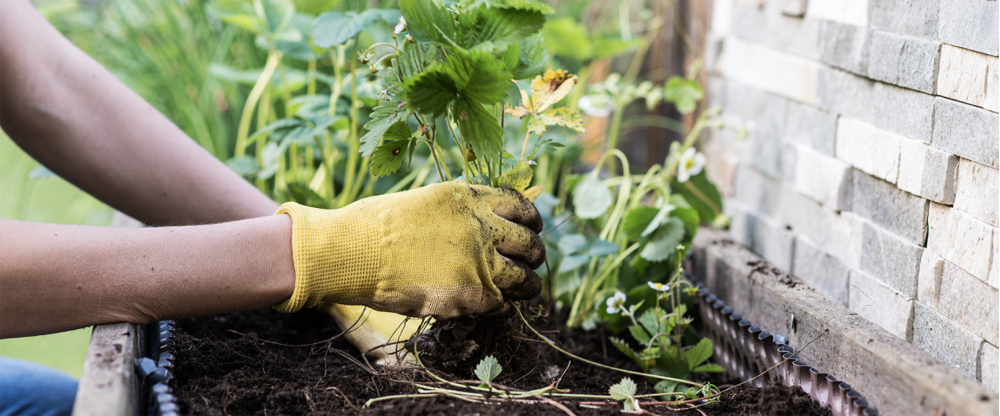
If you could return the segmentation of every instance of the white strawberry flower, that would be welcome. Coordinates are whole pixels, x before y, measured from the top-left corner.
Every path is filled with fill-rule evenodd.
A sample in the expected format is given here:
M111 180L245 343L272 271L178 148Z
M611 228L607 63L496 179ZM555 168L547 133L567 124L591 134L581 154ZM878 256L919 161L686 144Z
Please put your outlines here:
M678 166L677 181L683 183L690 179L690 177L697 175L702 171L706 163L706 158L703 153L697 152L693 147L687 149L682 155Z
M620 312L625 312L624 302L626 301L626 297L624 293L620 292L616 292L612 297L608 298L606 302L607 308L606 312L610 315L616 314Z
M399 21L399 22L395 27L394 34L399 34L405 30L406 30L406 22L404 17L400 16Z
M670 289L669 284L665 284L652 282L647 282L647 283L650 288L655 290L659 292L665 292L669 290Z

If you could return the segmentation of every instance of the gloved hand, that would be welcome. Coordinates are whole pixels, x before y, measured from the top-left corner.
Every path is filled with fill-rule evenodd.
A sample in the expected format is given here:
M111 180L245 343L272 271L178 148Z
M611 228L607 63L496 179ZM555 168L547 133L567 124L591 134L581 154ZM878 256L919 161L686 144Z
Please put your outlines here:
M368 306L377 310L418 317L431 316L442 319L463 315L497 312L507 308L504 298L518 300L535 298L541 291L541 279L532 271L544 262L545 248L538 234L543 223L535 207L517 191L448 181L405 192L366 198L338 210L322 210L289 203L282 205L276 213L291 215L293 223L292 243L296 282L292 298L274 307L280 312L291 312L323 302Z

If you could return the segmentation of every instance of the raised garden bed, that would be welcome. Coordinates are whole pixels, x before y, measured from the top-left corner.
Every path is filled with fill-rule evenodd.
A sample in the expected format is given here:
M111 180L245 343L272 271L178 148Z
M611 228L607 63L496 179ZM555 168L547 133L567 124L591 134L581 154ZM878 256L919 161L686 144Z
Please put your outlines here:
M310 344L328 339L340 332L332 319L320 312L308 311L287 315L262 309L227 315L179 321L176 337L174 393L177 397L182 414L335 414L397 415L448 414L566 414L561 410L545 402L481 404L445 397L403 399L376 403L366 410L363 406L367 400L389 395L414 394L417 390L404 380L434 381L419 371L392 369L373 372L360 363L361 354L343 339L306 346L291 347L277 344L295 345ZM559 387L575 393L605 394L610 386L623 378L620 373L571 361L545 344L518 334L510 337L507 353L498 355L505 370L496 382L515 388L532 389L551 384L562 375ZM776 385L739 388L724 396L719 404L700 408L706 415L823 415L832 414L799 389ZM541 318L537 322L538 329L574 354L599 362L622 368L638 370L632 362L607 343L604 332L571 332L557 324L558 319ZM620 404L583 403L575 400L562 402L576 414L620 414ZM473 378L472 368L449 370L457 378ZM640 394L652 392L651 386L643 380L637 380ZM658 413L672 412L664 406L653 406L647 410ZM714 380L719 384L731 384L740 380Z

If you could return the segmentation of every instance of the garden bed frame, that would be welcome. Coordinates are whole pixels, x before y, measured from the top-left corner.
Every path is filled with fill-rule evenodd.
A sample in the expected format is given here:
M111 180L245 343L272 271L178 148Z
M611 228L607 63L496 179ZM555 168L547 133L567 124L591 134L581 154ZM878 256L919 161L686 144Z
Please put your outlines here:
M788 344L797 347L797 358L809 363L815 373L835 374L844 382L865 393L868 402L878 405L880 415L994 415L1000 403L997 396L952 368L940 363L922 351L774 268L746 249L733 243L725 233L702 228L695 242L689 269L717 298L733 309L742 313L741 317L772 331L784 331ZM135 368L142 351L143 327L129 324L95 325L78 391L74 415L131 415L140 413L141 384Z

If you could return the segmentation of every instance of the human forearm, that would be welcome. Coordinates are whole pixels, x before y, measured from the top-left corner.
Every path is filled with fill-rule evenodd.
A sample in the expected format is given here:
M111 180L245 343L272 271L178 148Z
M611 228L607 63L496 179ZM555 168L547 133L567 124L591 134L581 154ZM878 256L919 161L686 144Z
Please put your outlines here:
M24 0L9 0L0 5L0 108L0 125L14 141L34 158L77 186L112 206L150 225L176 225L212 223L271 215L278 206L200 147L154 108L120 82L99 64L67 41Z
M206 226L123 229L45 224L0 220L0 338L33 335L111 322L147 322L155 320L206 315L274 305L288 298L292 292L295 280L291 254L291 221L285 214L262 218Z

